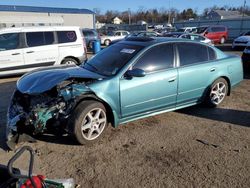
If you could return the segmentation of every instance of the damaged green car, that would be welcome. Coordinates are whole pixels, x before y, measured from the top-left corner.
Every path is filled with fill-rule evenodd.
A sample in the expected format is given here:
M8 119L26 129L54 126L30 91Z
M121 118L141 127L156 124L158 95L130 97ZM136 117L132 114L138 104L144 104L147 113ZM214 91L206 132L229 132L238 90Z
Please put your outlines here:
M204 102L210 106L215 107L219 105L230 92L232 87L237 85L243 78L241 59L235 56L228 56L216 48L200 43L186 40L157 38L129 38L105 49L80 66L70 65L36 70L26 74L19 79L8 110L7 141L17 142L18 135L26 134L33 135L51 131L57 134L63 131L73 135L80 144L91 143L101 136L108 123L115 127L123 123L157 114L182 108Z

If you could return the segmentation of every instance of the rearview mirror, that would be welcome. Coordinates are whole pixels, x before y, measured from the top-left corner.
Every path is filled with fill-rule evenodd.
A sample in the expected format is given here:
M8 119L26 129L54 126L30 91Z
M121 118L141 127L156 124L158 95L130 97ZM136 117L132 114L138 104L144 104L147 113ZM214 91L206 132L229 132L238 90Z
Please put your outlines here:
M128 70L125 75L128 77L144 77L146 74L144 70L136 68L137 69Z

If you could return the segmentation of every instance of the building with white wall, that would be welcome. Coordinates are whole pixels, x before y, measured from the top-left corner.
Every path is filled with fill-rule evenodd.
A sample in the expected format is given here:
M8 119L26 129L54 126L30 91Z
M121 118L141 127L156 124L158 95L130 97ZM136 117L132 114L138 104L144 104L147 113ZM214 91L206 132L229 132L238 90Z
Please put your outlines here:
M40 7L24 6L0 5L0 28L7 27L14 27L37 26L79 26L83 28L91 28L91 29L95 28L95 14L93 11L86 9L64 8Z

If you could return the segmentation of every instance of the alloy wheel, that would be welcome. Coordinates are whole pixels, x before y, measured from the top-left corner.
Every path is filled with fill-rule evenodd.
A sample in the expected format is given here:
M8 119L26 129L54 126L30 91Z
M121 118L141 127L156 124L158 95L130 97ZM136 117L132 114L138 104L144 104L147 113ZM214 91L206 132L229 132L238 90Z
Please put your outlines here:
M93 140L100 136L104 129L107 123L107 121L106 114L104 110L100 108L96 108L89 111L84 118L82 122L81 129L82 136L87 140Z
M225 97L226 96L227 88L225 84L226 83L220 82L219 82L215 84L212 89L210 93L210 99L213 104L217 105L221 103Z

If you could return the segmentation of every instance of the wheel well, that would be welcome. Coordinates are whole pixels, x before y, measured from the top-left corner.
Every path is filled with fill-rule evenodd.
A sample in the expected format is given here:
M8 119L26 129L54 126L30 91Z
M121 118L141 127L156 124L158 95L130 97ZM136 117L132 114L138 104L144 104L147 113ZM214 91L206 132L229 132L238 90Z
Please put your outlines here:
M74 108L75 108L79 105L78 104L82 102L82 101L91 100L95 101L100 102L104 105L107 112L107 114L108 122L112 124L111 125L114 127L115 125L113 112L110 106L109 105L109 104L102 100L97 97L96 95L92 94L87 94L89 95L84 95L79 98L76 103Z
M80 63L79 59L73 56L68 56L64 58L61 62L61 65L65 59L69 58L73 59L77 61L77 63Z
M228 85L228 91L227 96L230 96L231 92L231 83L228 77L224 76L220 77L224 79L227 81Z

